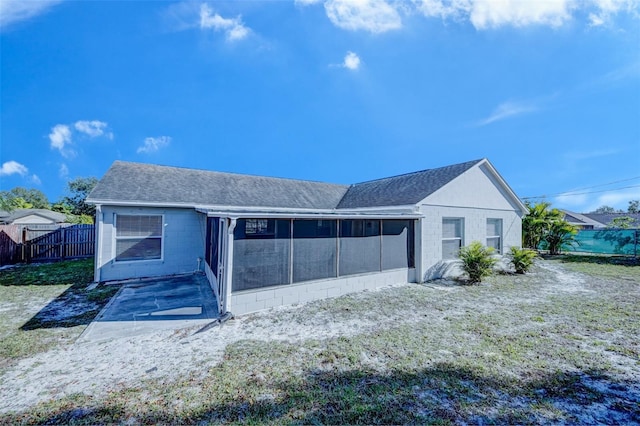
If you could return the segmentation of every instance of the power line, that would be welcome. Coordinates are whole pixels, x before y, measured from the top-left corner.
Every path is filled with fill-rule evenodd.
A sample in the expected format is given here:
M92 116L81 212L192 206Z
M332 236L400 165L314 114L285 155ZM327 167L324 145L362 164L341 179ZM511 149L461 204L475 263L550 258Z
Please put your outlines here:
M538 196L522 197L520 198L525 199L536 199L549 197L556 196L573 196L590 194L607 192L611 192L623 189L626 189L640 187L640 185L632 185L630 186L597 191L577 192L573 192L571 191L552 194L547 194ZM593 187L606 186L604 185L597 185ZM588 189L587 187L583 189ZM631 180L633 179L628 179Z
M625 182L637 179L640 179L640 175L635 177L629 178L610 182L608 183L601 184L585 187L580 187L570 191L566 191L566 193L569 193L582 190L595 188L605 186L612 185L618 183Z

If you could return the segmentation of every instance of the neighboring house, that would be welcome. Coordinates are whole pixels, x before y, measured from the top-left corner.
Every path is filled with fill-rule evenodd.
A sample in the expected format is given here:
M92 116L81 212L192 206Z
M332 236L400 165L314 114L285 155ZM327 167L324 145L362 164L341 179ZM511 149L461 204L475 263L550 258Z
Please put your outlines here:
M596 229L600 229L606 226L598 221L597 221L590 218L586 215L566 210L559 209L564 215L564 220L575 227L577 229L587 230Z
M459 248L477 240L504 254L510 246L521 246L521 219L527 209L487 159L474 161L351 185L344 185L216 172L116 161L86 199L96 206L97 243L95 281L108 281L186 273L204 270L218 299L220 312L246 313L270 307L314 300L401 282L420 282L441 276L457 255Z
M4 211L0 212L0 223L3 224L28 225L54 225L66 222L66 215L46 209L17 209L10 212L6 212Z
M600 229L612 226L614 219L626 217L631 218L631 227L636 228L640 227L640 213L590 213L582 214L573 212L566 210L561 210L565 215L565 220L579 229L589 230L592 229Z
M596 221L600 223L605 227L614 226L614 219L622 218L626 217L631 218L630 225L632 228L636 228L640 227L640 213L607 213L603 214L589 213L584 215L592 220Z

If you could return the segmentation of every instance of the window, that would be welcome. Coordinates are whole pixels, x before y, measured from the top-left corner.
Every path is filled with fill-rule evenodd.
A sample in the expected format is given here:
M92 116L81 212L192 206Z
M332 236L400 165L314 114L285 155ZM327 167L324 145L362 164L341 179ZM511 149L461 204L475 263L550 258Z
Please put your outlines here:
M487 238L486 247L493 247L496 253L502 253L502 243L501 239L502 231L502 219L487 219L487 225L486 232Z
M162 255L163 225L163 219L162 215L116 215L116 252L115 261L131 261L161 259Z
M245 235L250 236L273 236L275 232L275 221L266 219L245 219Z
M458 257L458 253L463 244L463 233L464 223L462 218L444 218L442 225L442 259L454 259Z

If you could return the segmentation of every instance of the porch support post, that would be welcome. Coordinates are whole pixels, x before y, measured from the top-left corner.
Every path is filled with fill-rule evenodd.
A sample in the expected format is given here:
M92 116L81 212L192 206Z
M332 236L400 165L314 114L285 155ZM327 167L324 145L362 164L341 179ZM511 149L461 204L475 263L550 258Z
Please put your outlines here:
M232 307L231 299L232 295L233 265L233 255L234 233L237 221L235 218L231 218L230 217L226 235L227 242L226 246L225 267L224 287L223 290L225 294L222 309L224 311L220 314L225 314L231 311Z

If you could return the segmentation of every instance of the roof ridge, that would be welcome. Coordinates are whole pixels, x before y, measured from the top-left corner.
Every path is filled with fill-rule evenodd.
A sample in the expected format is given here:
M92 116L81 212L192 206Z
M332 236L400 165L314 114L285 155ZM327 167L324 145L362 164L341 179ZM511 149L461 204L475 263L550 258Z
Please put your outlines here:
M436 170L454 167L467 164L472 163L476 164L484 160L484 158L481 159L468 161L460 163L453 164L429 169L425 169L417 171L404 173L397 175L386 177L365 181L359 182L349 186L354 186L363 184L383 181L411 175L414 175L426 172L430 172Z
M288 181L297 182L303 182L335 186L339 187L348 188L351 184L343 184L320 181L316 180L301 179L273 176L269 176L254 174L233 172L213 170L203 169L191 167L177 166L156 164L116 160L113 163L120 163L134 165L146 166L156 168L165 168L200 172L209 174L213 174L233 176L239 176L256 178Z

